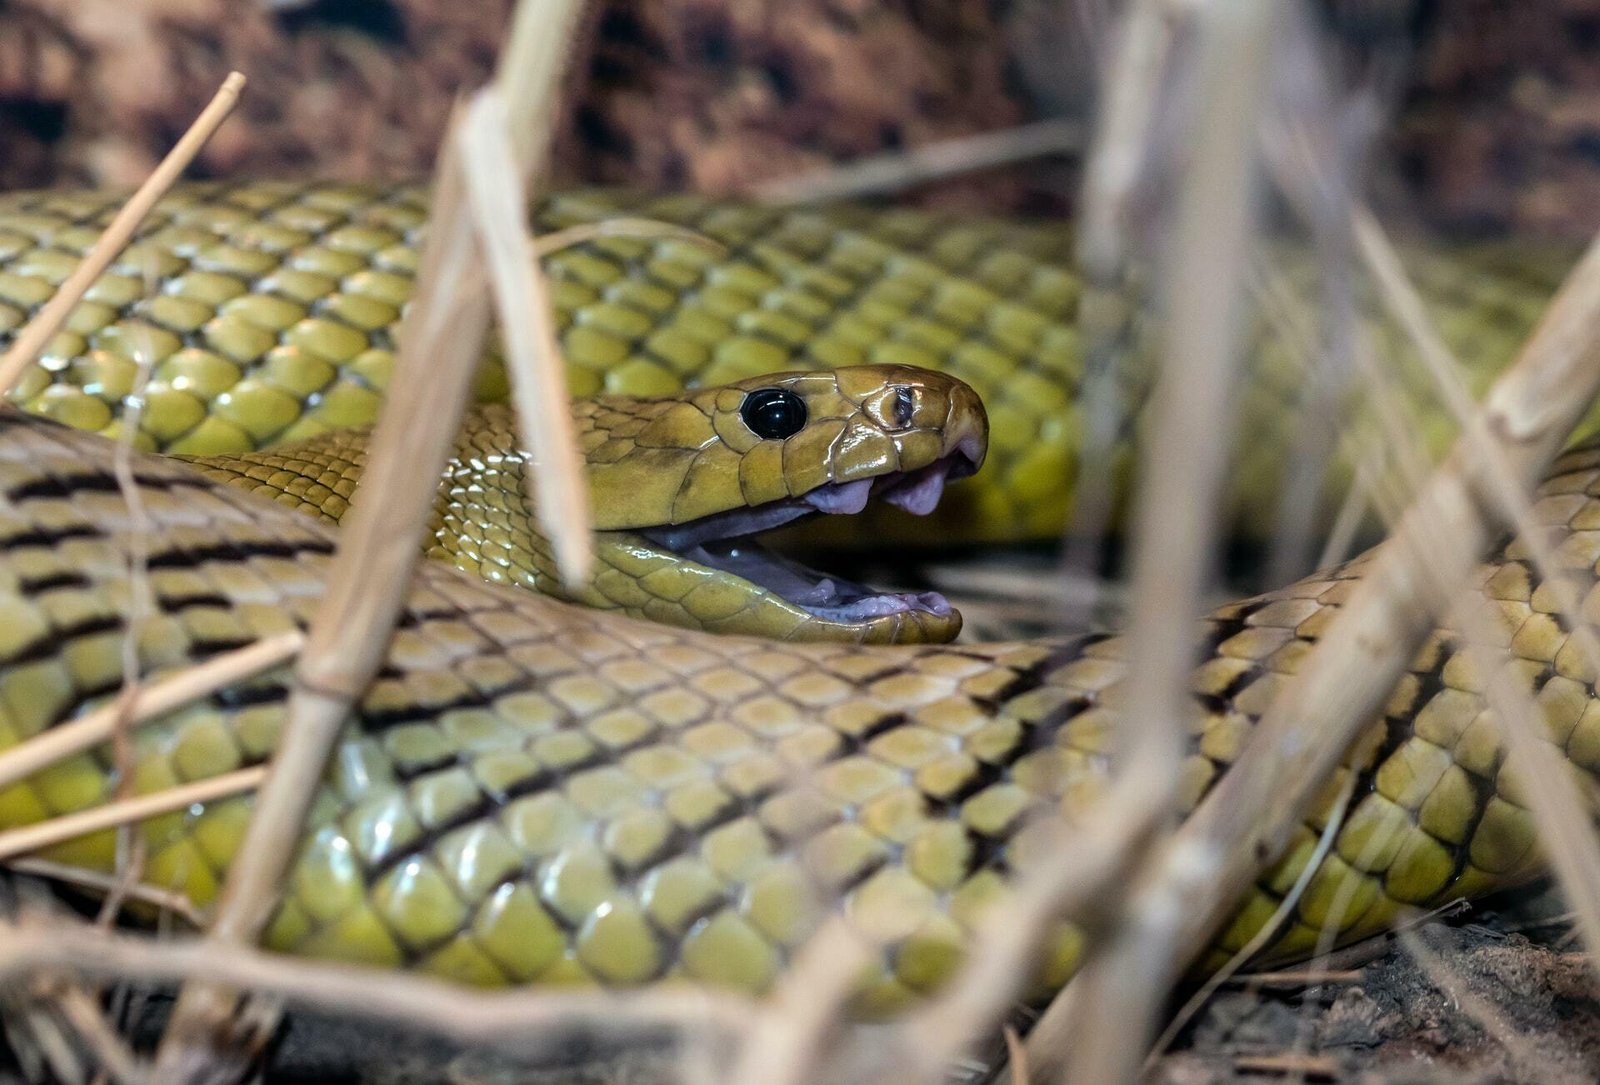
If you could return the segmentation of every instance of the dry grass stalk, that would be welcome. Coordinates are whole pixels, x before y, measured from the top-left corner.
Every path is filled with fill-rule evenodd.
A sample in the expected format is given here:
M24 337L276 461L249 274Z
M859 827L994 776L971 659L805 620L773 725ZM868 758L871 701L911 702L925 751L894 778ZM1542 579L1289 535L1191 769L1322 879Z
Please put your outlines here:
M145 216L169 189L232 110L247 80L241 73L231 71L206 109L124 206L79 265L16 338L0 363L0 391L9 390L62 326L90 286L127 245Z
M522 182L537 189L548 174L550 144L560 103L559 86L568 64L584 7L582 0L521 0L513 11L509 35L496 67L494 87L510 111L506 136ZM526 217L518 216L518 235L526 231Z
M678 241L693 245L719 257L727 255L726 247L711 237L687 227L647 218L622 216L598 221L581 223L534 237L531 241L531 249L538 260L563 249L607 238L629 238L643 240L665 240Z
M132 739L135 707L142 687L140 641L157 606L149 575L149 545L154 529L133 469L134 443L141 426L153 360L149 333L142 331L135 336L136 377L125 399L111 467L119 494L128 512L128 571L129 597L122 611L121 661L122 683L115 702L110 744L115 782L114 800L131 799L136 793L137 754ZM96 922L108 927L114 922L129 891L142 880L146 853L145 839L132 823L123 823L116 832L116 883L103 899Z
M1357 780L1356 774L1351 773L1328 817L1316 846L1290 890L1279 903L1273 914L1260 930L1190 996L1165 1027L1153 1046L1150 1058L1155 1059L1165 1052L1178 1035L1218 990L1224 986L1280 932L1283 923L1292 913L1342 830Z
M922 1008L913 1012L905 1024L907 1058L914 1061L924 1075L934 1073L964 1048L993 1029L1014 1002L1027 978L1041 939L1065 918L1098 928L1123 905L1118 883L1127 877L1158 825L1142 810L1131 810L1125 793L1102 803L1094 820L1054 834L1050 851L1060 859L1028 872L1005 905L989 911L982 920L960 973ZM1127 829L1113 823L1117 812L1131 814ZM1144 830L1142 837L1128 835L1128 828Z
M563 362L540 262L528 259L526 218L529 201L506 137L511 122L505 105L495 88L488 88L468 106L460 131L463 160L474 164L465 173L468 200L482 251L488 261L522 441L533 457L528 475L538 518L550 540L560 576L569 587L580 587L589 577L593 562L590 513Z
M1078 123L1062 119L1048 119L1011 128L933 142L903 151L859 158L839 166L758 184L749 189L749 195L764 203L783 206L857 199L899 191L950 177L1049 156L1073 153L1084 145L1084 131Z
M1152 826L1171 816L1193 702L1188 688L1202 600L1216 533L1216 514L1231 433L1230 406L1239 359L1243 283L1256 222L1260 174L1256 140L1266 96L1268 63L1276 40L1281 6L1267 0L1199 9L1194 14L1199 109L1189 147L1192 161L1177 197L1176 235L1164 274L1168 285L1163 356L1151 409L1152 437L1140 462L1129 642L1129 672L1141 675L1130 691L1125 710L1121 773L1105 809L1108 816L1145 819ZM1141 1061L1158 1007L1126 973L1145 969L1147 930L1171 923L1172 909L1137 907L1116 918L1106 939L1088 938L1071 1054L1071 1081L1131 1081ZM1134 69L1127 77L1136 82L1145 74Z
M1328 899L1326 915L1319 929L1310 959L1314 961L1325 959L1333 950L1346 926L1360 915L1361 908L1358 902L1362 881L1358 878L1346 878L1341 881ZM1294 1049L1295 1054L1305 1054L1315 1032L1315 1017L1328 1000L1325 992L1305 992L1298 1009L1299 1025L1295 1032ZM1365 870L1373 868L1386 850L1398 846L1402 831L1397 825L1384 831L1374 833L1355 855L1346 858L1354 869Z
M1016 1029L1008 1025L1001 1030L1007 1054L1007 1060L1011 1085L1029 1085L1034 1080L1030 1070L1026 1050Z
M487 339L490 309L477 267L481 251L466 190L467 174L483 166L464 158L458 113L441 152L429 233L424 244L413 298L400 330L393 388L374 429L365 477L344 526L299 665L271 777L258 796L255 811L219 899L209 938L222 944L245 944L258 938L277 905L278 893L327 762L349 710L381 662L422 548L418 545ZM516 172L515 186L544 173L549 125L580 0L521 0L498 72L496 88L515 109L503 133L513 147L501 160ZM225 989L188 987L180 997L157 1057L157 1072L168 1081L202 1081L233 1073L218 1036L239 1002ZM565 402L542 404L546 411L566 413ZM521 209L515 237L525 237Z
M60 883L95 893L109 893L121 879L95 870L36 858L18 858L6 863L7 869L18 874ZM175 915L196 930L204 925L204 915L186 895L145 883L138 883L128 889L128 898L167 914Z
M1155 969L1134 979L1153 1006L1178 970L1199 949L1232 900L1265 861L1280 853L1291 829L1303 817L1317 787L1380 706L1436 617L1437 584L1462 584L1499 528L1478 503L1484 481L1483 454L1474 441L1463 439L1405 514L1395 537L1381 548L1364 580L1324 636L1322 645L1268 710L1241 758L1182 828L1140 892L1147 908L1164 909L1177 920L1162 936L1163 951L1150 956ZM1492 388L1483 407L1483 431L1519 485L1530 486L1558 451L1600 388L1600 244L1594 245L1569 277L1516 363ZM1054 1022L1048 1032L1058 1034L1072 1022Z
M1366 973L1356 969L1298 968L1294 969L1282 969L1261 973L1237 973L1229 977L1224 985L1231 987L1247 987L1259 989L1303 988L1312 986L1353 984L1361 981Z
M1063 916L1096 927L1114 918L1118 895L1106 891L1124 876L1171 813L1188 713L1188 666L1197 626L1181 618L1201 610L1228 433L1228 402L1238 355L1238 276L1217 268L1243 267L1254 214L1253 106L1261 97L1220 63L1214 85L1233 95L1208 117L1213 126L1196 137L1199 164L1180 216L1172 274L1170 326L1185 330L1167 343L1152 410L1155 441L1142 461L1132 601L1130 668L1145 677L1131 691L1126 713L1128 740L1117 750L1121 772L1095 817L1061 838L1061 860L1023 878L1012 901L985 921L961 975L910 1023L910 1051L928 1069L995 1024L1010 1003L1038 940ZM1115 162L1141 158L1144 133L1125 128L1120 145L1100 150ZM1140 81L1152 56L1137 51L1123 56L1128 80ZM1098 1031L1114 1048L1127 1031L1125 1022L1115 1020ZM1101 208L1103 223L1118 223L1117 210ZM1084 1080L1115 1080L1102 1067ZM1103 192L1105 199L1125 198L1126 190Z
M118 1085L144 1085L148 1078L138 1057L108 1023L97 1000L82 987L63 985L51 994L50 999L78 1036L82 1046L87 1049L103 1074Z
M724 1042L746 1030L754 1010L749 1000L733 995L683 988L626 992L529 988L489 991L391 970L294 958L243 946L221 946L199 939L157 939L104 932L83 924L31 920L17 925L0 924L0 980L11 982L47 970L94 978L160 983L177 980L196 980L278 996L300 1006L396 1023L433 1035L528 1059L557 1053L575 1037L603 1036L622 1041L658 1038L663 1030Z
M1480 668L1492 678L1485 691L1508 753L1507 768L1519 780L1539 829L1541 842L1574 909L1577 925L1591 953L1591 967L1600 968L1600 842L1588 816L1588 808L1570 771L1546 736L1542 712L1530 693L1507 675L1508 653L1494 647L1494 634L1479 608L1463 607L1457 622L1472 642L1470 649ZM1461 368L1427 318L1425 308L1377 220L1363 209L1354 216L1353 228L1365 261L1383 288L1380 294L1417 349L1449 410L1462 421L1466 436L1480 453L1486 493L1522 539L1541 581L1559 583L1552 547L1535 525L1531 502L1497 452L1495 444L1482 429L1486 421L1472 412L1470 396L1458 377ZM1578 649L1590 674L1600 675L1600 643L1572 593L1558 593L1561 618L1574 633L1567 642Z
M87 834L124 825L168 812L254 790L267 775L265 766L254 766L172 788L110 803L13 829L0 832L0 862L41 850Z
M11 388L61 328L92 284L125 248L154 204L166 193L234 107L246 81L242 74L232 71L195 122L115 217L111 224L32 321L19 334L0 363L0 391ZM128 681L105 723L116 754L120 796L129 797L132 751L126 735L139 695L134 635L149 605L143 550L143 510L132 482L129 464L132 436L137 428L145 368L130 401L115 462L118 484L128 502L138 538L129 561L134 594L127 620L129 632L124 644L124 673ZM118 874L102 908L102 919L109 920L138 880L143 857L142 840L129 833L119 833ZM95 1005L83 992L69 991L62 997L96 1018L92 1026L80 1020L80 1031L109 1032ZM115 1076L122 1077L114 1060L105 1064Z
M1315 563L1315 568L1322 569L1344 561L1353 556L1357 539L1363 523L1372 510L1373 498L1371 480L1375 473L1357 468L1355 482L1342 500Z
M1113 464L1116 446L1129 421L1130 410L1120 375L1135 348L1129 296L1134 254L1129 230L1136 187L1151 152L1152 124L1172 43L1171 13L1167 0L1133 0L1124 6L1119 32L1112 40L1093 139L1084 170L1076 256L1085 280L1077 318L1084 345L1084 374L1080 389L1084 420L1078 460L1088 468L1077 471L1071 515L1064 529L1063 570L1089 582L1103 561L1103 540L1111 529L1116 503ZM1075 630L1092 628L1099 599L1092 594L1066 609L1063 627Z
M802 1085L825 1078L822 1069L830 1065L838 1049L835 1038L845 1024L846 1007L873 948L847 917L837 916L806 942L743 1036L729 1082L769 1085Z
M1171 48L1173 11L1167 0L1133 0L1126 7L1104 84L1091 153L1084 170L1079 259L1090 276L1103 282L1118 280L1130 248L1126 235L1135 191L1144 171L1155 114Z
M230 684L245 680L293 658L305 638L299 631L289 631L218 656L159 681L141 687L130 708L130 720L134 725L153 720ZM0 788L8 787L65 758L90 749L108 740L117 724L120 706L113 704L95 710L78 719L43 732L0 754Z
M1265 13L1256 22L1218 20L1215 41L1202 60L1211 69L1200 92L1210 104L1194 135L1195 160L1180 199L1171 256L1165 271L1169 301L1160 367L1149 413L1154 436L1141 453L1135 511L1128 664L1141 678L1131 689L1118 752L1130 788L1145 796L1153 818L1168 817L1190 715L1189 674L1198 628L1186 618L1199 618L1217 532L1217 514L1231 432L1231 407L1240 359L1241 281L1256 220L1259 181L1253 146L1272 20ZM1239 78L1238 65L1258 78Z
M1555 748L1544 737L1543 713L1528 690L1506 674L1510 654L1497 646L1496 631L1481 609L1470 604L1454 609L1451 625L1465 634L1466 649L1480 672L1492 676L1485 692L1508 753L1507 772L1520 776L1551 862L1573 902L1582 934L1589 946L1600 946L1600 842L1590 827L1586 803ZM1531 502L1497 450L1458 375L1461 368L1431 324L1424 305L1377 220L1358 207L1350 218L1362 259L1381 287L1380 297L1415 346L1446 407L1462 424L1465 442L1480 456L1481 490L1522 539L1538 577L1545 583L1560 583L1550 544L1535 524ZM1398 466L1414 492L1422 483L1422 451L1405 422L1391 378L1366 351L1356 354L1372 389L1388 447L1403 452ZM1591 673L1600 674L1600 648L1576 598L1559 597L1558 614L1575 633L1569 641L1581 654ZM1435 612L1450 607L1450 584L1435 584ZM1385 517L1393 527L1399 516Z
M1512 670L1510 652L1496 645L1491 616L1471 600L1457 609L1455 623L1468 639L1467 651L1475 670L1489 676L1484 692L1507 756L1501 768L1515 782L1533 815L1541 848L1573 909L1577 927L1589 952L1590 970L1600 971L1600 843L1573 769L1550 740L1544 714L1533 695ZM1584 640L1583 632L1592 628L1580 617L1573 640Z
M1129 690L1123 743L1117 750L1120 772L1094 816L1059 837L1059 860L1022 878L1010 903L985 919L961 975L909 1023L911 1054L928 1069L994 1026L1016 995L1038 941L1064 917L1089 927L1088 956L1093 970L1094 930L1116 921L1120 894L1113 892L1171 814L1191 703L1188 693L1189 664L1199 626L1185 618L1201 614L1228 435L1229 401L1238 357L1239 275L1227 271L1244 267L1254 215L1254 106L1262 97L1248 81L1237 80L1230 43L1222 43L1209 84L1219 98L1196 137L1197 163L1181 209L1171 273L1171 327L1184 330L1167 341L1152 408L1154 441L1141 461L1142 488L1137 509L1129 668L1143 678ZM1078 1032L1076 1049L1096 1066L1082 1080L1120 1080L1115 1066L1127 1067L1128 1052L1097 1051L1096 1037L1117 1050L1128 1026L1108 1004L1106 1017Z
M1231 1058L1234 1066L1240 1072L1258 1074L1280 1074L1297 1078L1336 1079L1340 1077L1342 1068L1338 1060L1331 1056L1317 1056L1294 1053L1269 1055L1238 1055Z

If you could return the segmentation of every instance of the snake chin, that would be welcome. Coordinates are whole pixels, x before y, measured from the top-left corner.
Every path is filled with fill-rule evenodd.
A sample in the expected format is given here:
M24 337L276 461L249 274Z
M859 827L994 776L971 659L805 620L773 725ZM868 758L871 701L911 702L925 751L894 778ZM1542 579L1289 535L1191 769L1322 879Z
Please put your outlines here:
M819 572L768 550L755 536L815 515L855 515L876 499L920 516L935 511L947 483L971 475L976 469L976 463L962 449L919 469L841 483L828 482L803 494L756 506L722 512L668 527L641 529L638 534L684 559L744 579L817 616L832 622L857 623L908 612L923 612L944 618L952 613L951 603L938 592L882 592L862 584Z

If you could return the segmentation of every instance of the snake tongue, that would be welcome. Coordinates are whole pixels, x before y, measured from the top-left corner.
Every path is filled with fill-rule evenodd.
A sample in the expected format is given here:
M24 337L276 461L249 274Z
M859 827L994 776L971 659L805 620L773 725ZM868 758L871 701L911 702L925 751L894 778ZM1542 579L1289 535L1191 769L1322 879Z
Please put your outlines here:
M866 506L871 497L873 485L873 479L864 479L853 482L824 485L806 493L802 499L808 505L824 513L850 515L861 512Z
M879 496L883 501L918 516L924 516L933 512L940 502L945 484L952 470L952 461L945 458L921 469L893 479Z

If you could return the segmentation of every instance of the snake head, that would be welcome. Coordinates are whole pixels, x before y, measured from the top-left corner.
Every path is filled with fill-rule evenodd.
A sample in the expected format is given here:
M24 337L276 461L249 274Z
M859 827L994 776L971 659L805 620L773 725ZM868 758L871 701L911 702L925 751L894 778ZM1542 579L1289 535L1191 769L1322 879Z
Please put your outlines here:
M934 641L951 639L960 629L960 615L937 593L885 593L810 570L772 554L753 539L756 535L808 517L858 513L876 499L923 516L936 508L946 482L973 474L984 460L988 421L976 392L951 376L900 366L862 366L827 371L770 375L666 398L600 397L579 408L596 528L636 536L640 547L677 569L654 577L662 587L670 574L685 578L667 590L690 586L679 602L692 613L697 591L707 605L690 619L713 629L806 639Z
M595 572L589 584L563 585L528 498L527 456L512 412L502 405L477 408L464 426L439 491L428 552L494 582L512 583L653 620L725 632L800 640L839 640L867 643L947 641L960 632L961 616L938 593L886 593L808 569L768 552L754 536L808 517L853 515L878 500L923 515L935 509L947 481L974 473L986 455L987 419L978 395L955 378L902 366L867 366L825 372L780 374L663 397L602 396L575 402L574 413L586 462L595 526ZM349 487L364 469L368 434L348 429L244 456L197 458L201 470L246 489L263 490L336 523L349 501L328 482Z

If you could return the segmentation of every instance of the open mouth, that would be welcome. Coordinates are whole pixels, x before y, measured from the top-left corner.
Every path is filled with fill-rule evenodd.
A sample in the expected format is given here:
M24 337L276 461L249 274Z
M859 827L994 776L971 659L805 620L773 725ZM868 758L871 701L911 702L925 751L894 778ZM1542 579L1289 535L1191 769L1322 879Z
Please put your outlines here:
M977 464L960 449L921 468L844 483L827 483L804 494L752 507L730 510L672 526L638 530L638 534L692 562L729 573L757 585L822 619L846 623L861 622L907 612L923 612L944 618L953 610L946 597L936 592L905 593L885 592L814 570L773 553L757 541L755 536L815 515L857 515L876 499L919 516L930 514L938 505L946 484L974 474Z

